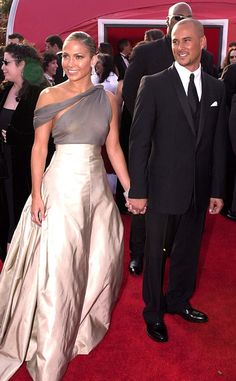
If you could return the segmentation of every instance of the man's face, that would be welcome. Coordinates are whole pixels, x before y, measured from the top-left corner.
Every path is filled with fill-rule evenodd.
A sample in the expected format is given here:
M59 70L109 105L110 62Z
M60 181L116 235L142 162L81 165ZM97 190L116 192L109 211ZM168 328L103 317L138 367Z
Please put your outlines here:
M201 52L206 42L205 40L205 36L200 36L200 32L194 24L190 23L184 23L186 24L176 25L172 32L172 49L175 60L181 65L185 67L191 71L195 71L199 66L200 61L201 57Z
M19 44L19 45L23 43L21 42L20 42L19 38L11 38L13 39L8 39L8 44Z
M130 55L132 50L132 46L131 43L128 43L125 47L123 53L127 56L129 56Z
M170 34L175 24L182 20L186 18L192 18L192 13L190 8L185 6L186 5L178 5L178 6L170 8L170 11L167 18L168 32Z
M53 53L57 53L58 49L57 45L56 44L52 45L48 42L45 42L45 51Z

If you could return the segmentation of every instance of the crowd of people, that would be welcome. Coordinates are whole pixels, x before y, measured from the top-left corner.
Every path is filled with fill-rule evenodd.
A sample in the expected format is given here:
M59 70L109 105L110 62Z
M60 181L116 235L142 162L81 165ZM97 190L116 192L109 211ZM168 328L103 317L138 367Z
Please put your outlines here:
M45 41L45 51L42 55L17 32L9 36L8 44L2 50L2 78L0 96L0 118L1 140L0 165L0 251L4 263L0 278L0 381L8 381L25 361L33 381L60 381L71 359L80 354L87 354L101 341L109 327L113 307L117 299L122 281L124 243L121 213L128 213L131 219L129 272L133 275L143 274L144 319L148 336L159 343L168 341L168 331L165 321L165 313L175 314L192 323L208 323L208 316L190 304L196 283L198 260L206 213L221 214L236 221L236 190L234 186L236 167L236 138L235 131L236 109L236 46L230 45L221 71L214 66L213 56L206 48L207 43L202 24L195 19L189 4L182 2L171 5L167 15L167 34L158 29L147 30L142 41L133 46L127 37L118 41L116 55L110 42L103 42L97 47L92 37L85 32L73 32L64 41L57 35L49 35ZM108 161L118 179L115 197L112 192L107 175ZM167 257L170 258L168 284L165 290L163 284Z

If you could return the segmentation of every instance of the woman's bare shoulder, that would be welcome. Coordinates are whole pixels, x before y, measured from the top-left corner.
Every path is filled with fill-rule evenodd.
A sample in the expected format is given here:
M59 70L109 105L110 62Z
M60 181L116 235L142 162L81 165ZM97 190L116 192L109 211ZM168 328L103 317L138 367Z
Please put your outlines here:
M62 84L61 84L54 86L45 88L40 94L37 104L37 109L45 106L48 105L63 101L65 98L66 88L63 82Z

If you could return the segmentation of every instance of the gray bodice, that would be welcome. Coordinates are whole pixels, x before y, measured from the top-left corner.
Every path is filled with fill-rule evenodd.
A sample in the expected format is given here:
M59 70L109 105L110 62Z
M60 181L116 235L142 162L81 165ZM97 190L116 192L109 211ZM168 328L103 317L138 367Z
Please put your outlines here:
M102 85L97 85L80 94L61 102L47 105L35 111L34 122L34 127L36 128L51 120L62 110L69 107L53 124L52 134L55 144L86 144L103 145L109 131L109 127L112 112L110 102Z

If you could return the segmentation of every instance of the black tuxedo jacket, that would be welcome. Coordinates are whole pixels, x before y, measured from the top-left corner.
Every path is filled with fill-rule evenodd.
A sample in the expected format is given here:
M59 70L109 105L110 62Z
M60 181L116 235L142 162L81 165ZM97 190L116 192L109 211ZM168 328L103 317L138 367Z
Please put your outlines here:
M236 93L232 96L231 109L229 119L229 131L231 146L233 150L233 152L236 158ZM232 198L232 202L231 209L233 213L236 213L236 181L234 178L234 186ZM236 65L235 64L231 66L235 66L236 69ZM233 162L234 165L236 163L234 162ZM234 169L235 171L235 167L233 167ZM232 167L232 163L229 164L231 164Z
M145 75L150 75L161 72L163 70L167 69L174 61L174 59L171 47L171 41L168 36L164 36L162 39L137 46L132 53L130 63L126 71L122 91L124 101L131 115L133 115L135 101L141 78ZM213 63L207 51L203 50L201 62L203 70L209 74L214 75L214 70Z
M193 201L198 210L204 210L208 205L210 197L223 198L225 181L225 147L227 124L224 90L223 84L218 80L210 76L202 71L202 92L200 118L197 134L185 91L180 78L173 64L171 67L160 73L142 78L137 98L130 136L130 150L129 165L131 180L131 186L129 194L130 198L148 198L148 205L160 213L173 214L183 214Z
M127 67L121 55L122 54L118 54L114 56L114 63L118 71L119 75L119 80L123 79L126 71Z

